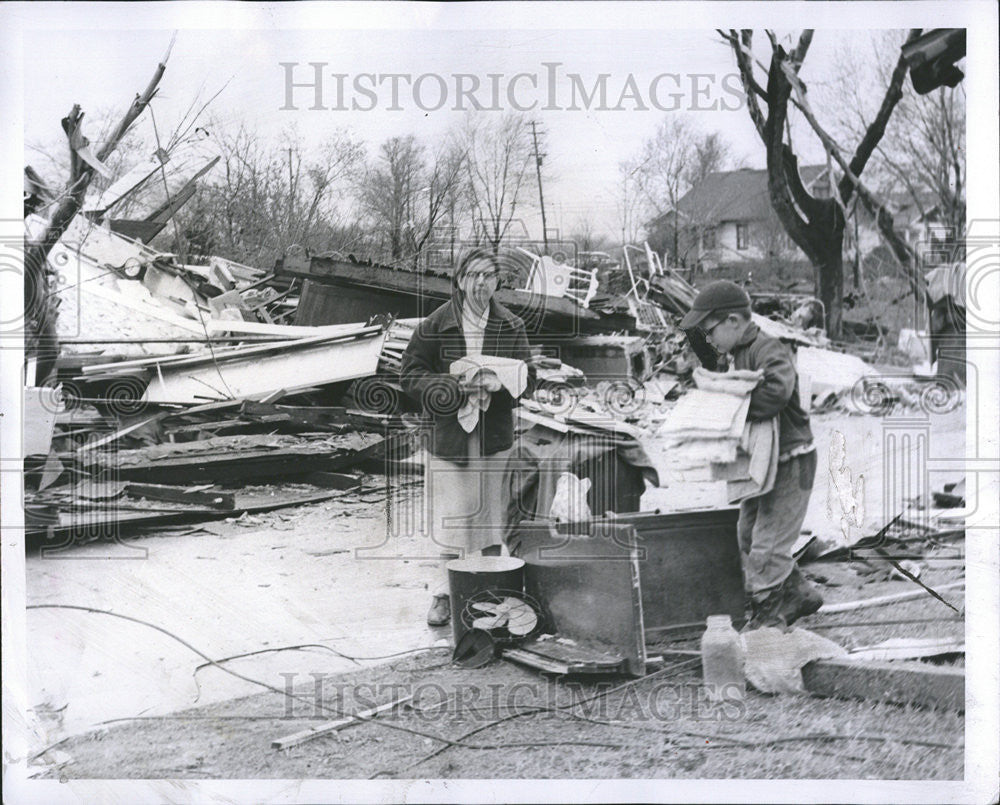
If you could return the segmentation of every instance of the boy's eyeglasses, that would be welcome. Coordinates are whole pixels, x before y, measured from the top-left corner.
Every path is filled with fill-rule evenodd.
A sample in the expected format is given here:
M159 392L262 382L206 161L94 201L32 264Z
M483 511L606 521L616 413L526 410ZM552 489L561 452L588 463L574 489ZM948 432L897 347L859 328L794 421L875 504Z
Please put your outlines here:
M702 332L706 337L710 337L714 330L723 323L727 320L727 318L723 318L707 328L702 328Z

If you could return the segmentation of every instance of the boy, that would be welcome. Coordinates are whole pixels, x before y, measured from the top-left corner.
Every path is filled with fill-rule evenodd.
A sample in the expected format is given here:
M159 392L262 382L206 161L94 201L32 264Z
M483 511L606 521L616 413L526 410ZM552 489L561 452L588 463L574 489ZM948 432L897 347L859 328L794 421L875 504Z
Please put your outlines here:
M800 574L791 552L799 536L809 501L817 463L809 416L799 399L798 378L791 350L779 340L763 334L751 318L750 298L744 290L733 282L722 280L708 285L697 296L680 326L686 330L697 328L720 354L730 354L732 369L763 371L764 377L752 393L748 416L750 421L779 417L779 462L773 489L764 495L741 502L738 533L743 559L745 585L750 600L751 616L746 628L765 626L787 626L820 608L823 598Z

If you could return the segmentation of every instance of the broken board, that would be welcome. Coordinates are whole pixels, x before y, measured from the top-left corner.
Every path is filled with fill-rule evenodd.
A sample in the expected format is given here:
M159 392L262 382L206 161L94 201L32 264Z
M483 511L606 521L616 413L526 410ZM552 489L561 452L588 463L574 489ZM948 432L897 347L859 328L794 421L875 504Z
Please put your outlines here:
M627 660L622 654L547 640L534 640L513 648L502 649L501 657L545 672L567 675L613 674L627 673Z

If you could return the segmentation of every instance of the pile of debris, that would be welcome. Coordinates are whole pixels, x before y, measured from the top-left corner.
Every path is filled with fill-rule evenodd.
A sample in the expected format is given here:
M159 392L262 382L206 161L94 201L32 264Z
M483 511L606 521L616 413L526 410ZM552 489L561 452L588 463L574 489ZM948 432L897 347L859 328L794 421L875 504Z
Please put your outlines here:
M387 454L404 455L410 438L400 419L331 406L278 404L274 393L267 402L240 399L196 405L144 405L126 412L112 410L105 400L63 400L59 391L44 388L28 391L26 415L26 531L33 537L43 536L54 544L117 538L130 527L208 519L265 511L322 500L360 486L359 470L382 472ZM299 395L288 400L311 401Z

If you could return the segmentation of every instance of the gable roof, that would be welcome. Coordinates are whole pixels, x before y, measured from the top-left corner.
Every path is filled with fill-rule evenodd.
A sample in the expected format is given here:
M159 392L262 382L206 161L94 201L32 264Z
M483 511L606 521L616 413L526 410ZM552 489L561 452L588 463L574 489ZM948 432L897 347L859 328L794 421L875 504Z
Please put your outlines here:
M742 222L764 220L772 216L772 211L767 182L767 171L745 168L733 171L712 172L701 182L690 189L679 201L676 209L680 216L701 224L715 224L726 221ZM804 185L808 188L827 171L826 164L800 166L799 171ZM654 225L672 214L672 210L651 221Z

